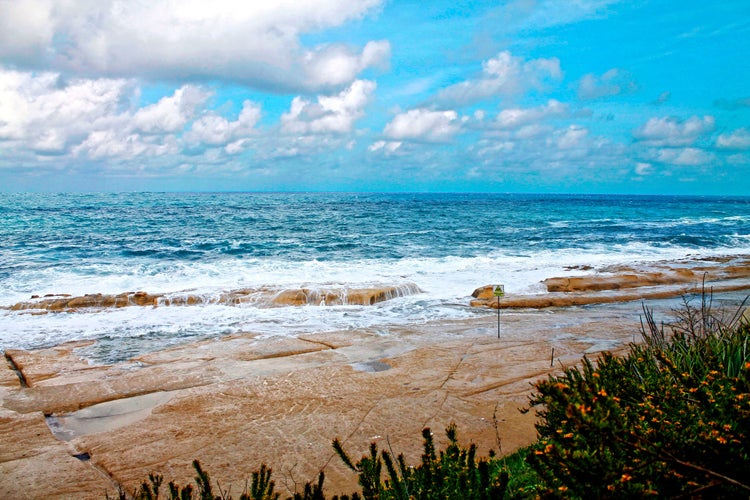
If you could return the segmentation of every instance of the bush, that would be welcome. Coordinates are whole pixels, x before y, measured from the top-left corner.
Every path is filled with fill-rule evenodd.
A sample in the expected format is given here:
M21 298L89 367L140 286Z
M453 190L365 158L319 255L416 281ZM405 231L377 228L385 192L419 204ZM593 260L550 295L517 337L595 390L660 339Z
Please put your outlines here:
M156 500L163 498L170 500L232 500L229 491L225 491L217 484L218 493L215 496L209 474L203 470L198 460L193 460L193 466L197 474L195 478L196 489L191 485L181 487L173 482L169 483L164 497L160 496L163 479L162 475L149 474L149 481L143 481L140 487L132 495L133 500ZM263 463L260 469L252 473L252 481L249 492L246 485L245 491L240 495L239 500L276 500L280 499L280 494L274 492L275 483L271 479L272 470ZM296 493L288 500L325 500L322 490L324 475L321 471L317 484L306 483L303 494ZM125 500L129 498L124 491L119 491L118 500ZM339 500L348 500L348 497L344 496ZM338 500L338 496L333 499Z
M458 444L455 424L451 424L446 431L449 442L448 447L437 456L435 450L432 434L429 428L423 429L424 449L421 464L416 467L407 467L403 455L398 456L395 463L391 454L385 450L378 454L377 445L373 442L370 447L370 454L364 456L354 465L338 440L334 440L334 449L347 466L358 474L364 500L417 499L498 500L503 498L507 488L508 474L506 470L501 470L496 466L500 463L493 458L494 454L490 452L490 458L476 458L476 448L473 443L467 448L463 448ZM387 479L383 480L383 464L387 472Z
M671 326L671 335L656 325L650 312L645 309L647 325L641 328L645 343L631 346L629 355L619 358L604 352L596 365L584 357L582 368L567 368L561 376L552 376L536 384L530 407L539 405L538 440L530 449L529 460L546 484L546 495L570 498L639 498L644 496L734 498L747 496L750 490L747 480L750 474L750 326L745 322L723 322L712 313L708 299L704 295L700 309L694 308L687 302L678 322Z
M424 451L421 464L415 467L406 465L403 455L397 456L395 464L392 455L385 451L379 454L375 442L370 445L370 455L353 464L338 440L333 440L333 447L346 465L358 474L362 493L355 492L351 495L333 496L331 500L363 500L413 499L499 500L503 498L508 482L508 474L491 452L489 458L476 458L475 444L463 449L458 443L455 424L445 430L451 444L437 456L430 428L423 429ZM131 496L136 500L157 500L162 497L171 500L231 500L230 492L222 490L217 484L218 495L214 493L209 475L196 459L193 464L196 471L195 488L190 484L183 488L170 481L165 495L161 497L163 476L151 474ZM271 471L264 463L258 471L253 472L251 488L240 495L239 500L279 500L280 494L274 492L274 483L271 479ZM306 483L302 493L296 493L287 500L326 500L323 490L324 475L321 470L316 484ZM130 497L120 490L118 498L122 500ZM388 480L383 478L383 464L387 473Z

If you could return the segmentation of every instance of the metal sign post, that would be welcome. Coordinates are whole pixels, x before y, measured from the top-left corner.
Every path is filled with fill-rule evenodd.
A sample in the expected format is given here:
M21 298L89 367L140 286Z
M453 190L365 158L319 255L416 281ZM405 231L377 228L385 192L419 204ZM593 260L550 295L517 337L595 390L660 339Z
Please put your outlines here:
M500 337L500 298L504 296L505 292L504 291L504 285L493 285L493 294L497 299L497 332L498 340Z

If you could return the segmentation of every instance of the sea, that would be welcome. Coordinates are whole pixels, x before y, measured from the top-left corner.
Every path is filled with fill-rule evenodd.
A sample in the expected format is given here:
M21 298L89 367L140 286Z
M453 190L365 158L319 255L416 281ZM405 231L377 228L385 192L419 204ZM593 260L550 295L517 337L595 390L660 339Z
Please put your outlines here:
M403 325L461 320L495 313L469 306L472 291L485 284L504 284L506 294L543 294L542 279L583 274L608 265L644 266L659 261L750 254L750 197L617 196L613 195L301 193L158 193L34 194L0 193L0 349L49 347L68 341L95 340L98 348L90 354L95 362L114 362L173 345L247 332L260 338L368 328L386 335ZM138 291L154 294L188 293L206 299L195 305L160 307L131 307L35 314L7 309L14 304L48 294L115 294ZM394 286L405 292L375 305L318 304L270 307L261 303L223 304L211 299L237 289L357 289Z

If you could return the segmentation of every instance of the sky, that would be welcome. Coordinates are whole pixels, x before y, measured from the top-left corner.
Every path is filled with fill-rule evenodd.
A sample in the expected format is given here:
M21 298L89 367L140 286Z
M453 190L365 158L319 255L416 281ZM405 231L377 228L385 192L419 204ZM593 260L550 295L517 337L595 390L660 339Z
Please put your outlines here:
M746 0L625 0L397 1L393 0L0 0L0 191L271 191L490 192L643 194L750 195L750 3Z

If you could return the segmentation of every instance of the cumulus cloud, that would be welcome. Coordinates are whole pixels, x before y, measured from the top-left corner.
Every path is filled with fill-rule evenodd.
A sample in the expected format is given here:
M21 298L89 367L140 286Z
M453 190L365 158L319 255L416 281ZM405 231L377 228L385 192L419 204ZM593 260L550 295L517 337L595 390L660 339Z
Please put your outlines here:
M701 149L697 148L688 147L686 148L666 148L657 150L656 161L669 164L681 166L699 166L708 164L715 159L713 155Z
M313 51L309 51L304 55L306 82L311 88L323 88L335 86L350 82L363 70L372 66L385 66L390 56L390 45L387 41L368 42L361 54L357 54L347 47L342 45L335 45L323 47Z
M0 2L0 57L21 67L50 69L83 76L146 76L150 77L224 79L265 88L312 90L350 84L364 68L386 65L391 50L387 41L370 41L362 49L341 45L325 45L308 48L301 44L300 37L307 33L316 32L362 18L380 5L381 0L328 0L253 2L186 0L155 0L148 2L124 2L120 0L85 0L76 2L57 0L15 0Z
M194 121L189 131L183 138L188 148L193 145L222 146L227 146L226 151L231 154L236 154L243 151L244 138L254 133L254 128L261 116L260 106L246 99L237 120L231 121L224 117L212 112L207 113Z
M368 147L368 151L373 152L382 152L384 155L389 156L397 154L401 148L403 144L401 141L389 141L379 140L374 143Z
M529 89L541 89L550 82L559 81L562 77L562 72L558 58L543 58L526 61L513 55L507 51L502 51L497 56L482 63L482 73L478 78L464 81L448 87L439 93L438 100L458 104L466 104L479 101L497 95L509 95L521 93Z
M560 102L554 99L550 99L547 104L534 108L515 108L505 109L500 112L496 118L494 125L503 129L514 129L552 117L565 117L568 113L568 105Z
M198 108L204 105L210 94L202 89L190 85L186 85L176 90L172 96L163 97L156 103L140 109L133 115L133 124L136 129L147 134L181 131L188 121L194 117Z
M92 159L113 158L131 159L135 157L144 155L151 156L158 156L177 153L179 149L175 136L171 135L158 139L133 133L126 130L106 129L92 131L83 142L74 146L71 152L75 155L82 155Z
M717 147L724 149L735 150L750 150L750 129L744 128L740 128L730 133L722 134L719 136L716 142Z
M372 81L358 80L335 96L319 96L316 102L300 97L295 97L292 102L290 111L282 115L281 119L282 131L297 134L347 133L352 131L356 120L364 116L364 110L376 88L376 84Z
M11 71L0 68L0 140L11 141L11 147L23 147L39 154L62 154L71 144L82 141L93 129L111 126L122 109L126 107L133 88L132 83L121 79L107 79L91 80L79 79L63 82L57 73L43 73L36 75L27 72Z
M639 176L645 176L649 175L653 173L653 167L651 163L638 162L635 167L635 173Z
M573 149L587 146L586 139L589 133L588 129L576 125L572 125L567 128L556 132L548 143L555 146L560 149Z
M648 120L645 124L634 131L633 134L635 138L649 145L656 146L668 146L675 147L692 145L702 136L712 131L715 126L715 119L711 116L698 117L694 116L686 120L682 120L672 117L654 117Z
M464 120L460 120L456 111L451 110L445 111L435 111L427 109L417 108L397 115L385 126L384 133L387 137L396 140L408 140L432 142L444 142L450 139L459 131Z
M194 85L185 85L154 103L139 108L135 106L140 90L132 81L121 79L75 79L66 81L57 73L46 72L38 74L0 69L0 140L7 154L68 155L97 159L106 158L132 158L138 156L156 156L181 153L184 147L201 148L227 145L227 152L240 150L241 143L235 142L251 134L260 117L260 107L250 101L245 101L237 119L232 121L205 109L207 102L213 93Z
M531 124L516 130L491 130L467 149L471 161L475 166L474 174L492 177L499 175L516 175L533 179L533 185L537 186L566 179L602 176L605 171L607 176L622 175L618 170L625 158L624 146L595 135L588 128L575 124L558 128L549 125Z
M15 63L22 63L39 57L51 43L54 32L54 23L52 16L50 2L43 0L15 0L0 2L0 57Z
M579 83L578 90L578 95L581 99L590 100L617 95L631 93L637 89L637 85L630 74L617 68L612 68L600 76L592 74L588 74L583 77Z

